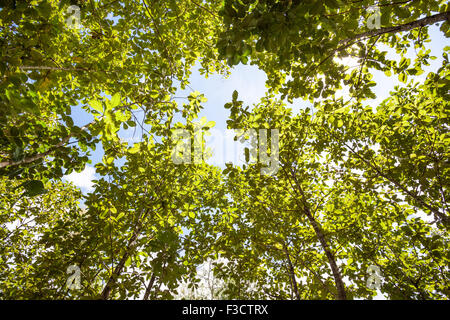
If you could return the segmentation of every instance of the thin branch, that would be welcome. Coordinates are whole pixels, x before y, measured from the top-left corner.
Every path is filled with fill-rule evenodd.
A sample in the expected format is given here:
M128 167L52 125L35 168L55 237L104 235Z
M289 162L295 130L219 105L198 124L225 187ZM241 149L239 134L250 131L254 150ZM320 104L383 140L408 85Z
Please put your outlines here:
M71 138L77 135L73 132L64 138L58 143L45 152L30 156L18 161L9 160L9 161L0 162L0 168L2 168L10 166L15 166L23 164L31 163L38 160L43 158L49 155L56 150L65 145L69 142L70 138ZM84 131L91 125L97 121L95 120L86 125L79 130Z
M20 66L19 69L24 70L41 70L60 71L90 71L89 69L79 68L67 68L59 67L41 66Z
M205 7L199 4L193 0L190 0L190 2L191 2L203 10L216 17L218 17L217 15Z

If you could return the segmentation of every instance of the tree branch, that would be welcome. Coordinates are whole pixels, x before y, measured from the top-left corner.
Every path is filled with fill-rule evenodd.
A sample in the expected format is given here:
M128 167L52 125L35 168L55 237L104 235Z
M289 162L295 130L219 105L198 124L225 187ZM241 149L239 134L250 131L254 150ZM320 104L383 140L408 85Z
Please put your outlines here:
M140 216L139 216L132 235L128 241L124 254L115 268L112 274L109 278L103 290L102 289L101 298L106 301L109 298L117 279L121 274L125 266L125 264L134 249L143 226L143 221L148 213L150 212L150 208L146 210L141 212Z
M0 162L0 168L4 168L10 166L17 166L23 164L31 163L38 160L43 158L49 155L56 150L61 147L68 143L69 140L77 134L73 132L64 138L58 143L45 152L30 156L18 161L9 160L9 161ZM97 120L94 120L83 127L82 126L81 131L85 130Z
M301 300L301 297L298 289L297 282L295 278L295 271L292 263L290 257L287 246L286 245L284 241L282 244L284 253L285 253L288 264L289 270L289 275L291 279L292 289L294 292L297 300Z
M377 29L372 30L359 34L355 35L354 37L339 41L339 44L344 45L351 41L359 39L372 37L382 35L388 33L392 33L408 31L419 27L423 27L442 21L448 21L450 18L450 12L444 12L408 23L392 27L388 27Z

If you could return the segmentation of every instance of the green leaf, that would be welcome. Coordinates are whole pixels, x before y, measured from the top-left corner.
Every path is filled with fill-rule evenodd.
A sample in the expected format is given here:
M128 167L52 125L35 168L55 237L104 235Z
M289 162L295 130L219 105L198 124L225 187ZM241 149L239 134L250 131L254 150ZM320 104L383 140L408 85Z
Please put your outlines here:
M32 197L46 193L47 191L44 187L44 185L42 181L38 180L32 180L24 183L23 185L26 191L24 194L26 196Z
M89 103L90 106L95 110L101 113L103 113L103 107L101 102L97 100L90 100Z
M140 150L140 145L139 143L135 143L133 146L133 147L130 148L126 151L131 154L135 154L139 152Z
M232 96L232 100L235 101L237 100L238 96L238 92L235 90L234 89Z
M117 93L113 95L111 100L110 103L110 107L113 108L117 107L120 103L121 102L121 98L120 93Z

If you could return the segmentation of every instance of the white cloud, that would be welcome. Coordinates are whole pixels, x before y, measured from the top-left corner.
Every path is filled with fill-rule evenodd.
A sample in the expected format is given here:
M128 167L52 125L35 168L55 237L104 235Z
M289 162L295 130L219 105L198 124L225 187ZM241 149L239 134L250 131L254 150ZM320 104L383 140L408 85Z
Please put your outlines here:
M335 63L337 63L341 64L350 69L360 66L359 65L358 59L357 59L353 57L349 57L337 58L336 57L333 59Z
M82 188L87 190L85 191L92 191L93 189L93 184L92 180L94 179L95 175L95 168L90 166L86 166L84 170L80 173L76 172L73 172L69 175L62 177L66 180L73 183L76 186Z
M375 300L387 300L387 298L385 294L384 294L379 290L377 290L377 295L372 299Z

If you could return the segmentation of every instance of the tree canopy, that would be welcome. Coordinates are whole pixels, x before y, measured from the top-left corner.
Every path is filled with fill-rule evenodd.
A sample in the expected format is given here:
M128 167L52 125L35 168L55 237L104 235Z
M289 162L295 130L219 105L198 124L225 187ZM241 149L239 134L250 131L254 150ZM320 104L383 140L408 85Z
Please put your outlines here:
M436 53L429 48L431 26L438 26L440 38L450 38L448 1L397 0L325 1L303 0L122 0L10 0L0 2L0 299L163 299L186 298L270 299L372 299L378 292L390 299L450 299L449 205L450 159L449 46ZM214 122L199 118L208 96L193 89L181 103L175 93L190 88L190 78L195 67L205 77L216 74L227 76L237 64L252 64L267 74L267 91L256 105L247 106L237 89L222 108L228 109L227 128L236 130L235 139L246 144L243 164L211 165L206 158L210 155L205 136L213 130ZM94 164L97 176L91 192L84 192L63 178L73 172L81 172L87 164ZM400 83L381 101L374 89L378 73ZM123 132L137 132L138 142L124 141ZM73 270L79 270L79 287L69 284ZM207 275L208 293L195 294ZM300 100L310 101L296 113L291 106ZM379 270L377 286L372 284L370 270ZM440 68L429 69L438 54ZM195 161L174 161L190 154ZM74 116L82 109L88 121ZM344 59L352 59L357 65L351 68ZM100 154L101 161L93 161L93 153Z

